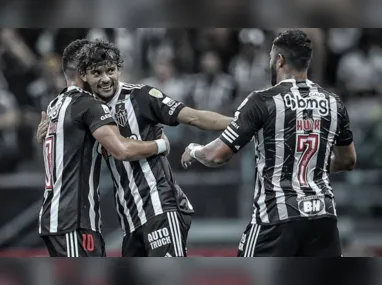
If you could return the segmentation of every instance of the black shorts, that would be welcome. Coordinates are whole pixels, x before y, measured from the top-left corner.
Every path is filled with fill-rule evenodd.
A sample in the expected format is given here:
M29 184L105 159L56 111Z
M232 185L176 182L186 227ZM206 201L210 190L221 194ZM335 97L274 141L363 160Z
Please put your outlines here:
M106 257L105 246L104 240L101 233L90 230L84 229L76 229L78 230L61 235L56 235L44 236L42 237L45 243L49 253L50 257Z
M177 211L173 211L164 213L153 218L133 232L126 235L123 240L122 249L122 257L183 257L187 256L187 239L189 230L191 226L191 215L182 213Z
M265 225L249 224L246 229L239 244L238 257L292 257L296 256L317 257L341 257L341 249L338 229L336 219L326 218L319 218L317 219L305 219L292 221L275 225Z

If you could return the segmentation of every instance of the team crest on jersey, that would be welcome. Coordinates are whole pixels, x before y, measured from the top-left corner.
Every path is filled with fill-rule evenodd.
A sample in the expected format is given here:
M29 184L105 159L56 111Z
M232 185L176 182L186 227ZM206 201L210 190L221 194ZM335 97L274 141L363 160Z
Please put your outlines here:
M154 88L149 91L149 95L150 95L157 98L163 98L163 94L158 90Z
M124 102L120 102L120 103L116 105L115 110L115 114L114 118L117 123L122 127L125 127L128 121L128 114L126 110L125 104Z

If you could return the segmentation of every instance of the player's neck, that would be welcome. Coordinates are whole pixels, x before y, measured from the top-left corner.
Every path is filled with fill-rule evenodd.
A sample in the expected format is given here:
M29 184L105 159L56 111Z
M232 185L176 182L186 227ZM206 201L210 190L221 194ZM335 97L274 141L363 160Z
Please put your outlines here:
M66 83L67 87L74 86L81 88L83 88L83 85L78 83L76 80L67 80Z
M285 73L281 76L280 81L291 79L295 79L297 81L307 80L308 78L307 71L301 72L291 71L286 73Z

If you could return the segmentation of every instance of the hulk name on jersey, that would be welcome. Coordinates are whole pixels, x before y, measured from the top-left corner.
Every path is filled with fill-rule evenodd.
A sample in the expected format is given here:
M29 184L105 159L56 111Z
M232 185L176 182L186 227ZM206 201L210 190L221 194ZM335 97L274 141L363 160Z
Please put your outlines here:
M126 232L132 232L138 227L146 223L148 219L166 212L178 209L186 213L192 213L193 209L186 196L175 181L168 161L164 154L154 156L150 158L131 162L115 160L112 156L105 156L105 151L102 152L107 159L107 164L112 176L114 184L116 206L122 228ZM125 137L145 141L155 140L161 137L163 129L162 124L173 126L178 125L177 117L184 105L180 102L175 101L158 90L149 86L120 83L118 91L112 100L108 103L113 117L119 126L121 134ZM99 150L102 154L101 147Z

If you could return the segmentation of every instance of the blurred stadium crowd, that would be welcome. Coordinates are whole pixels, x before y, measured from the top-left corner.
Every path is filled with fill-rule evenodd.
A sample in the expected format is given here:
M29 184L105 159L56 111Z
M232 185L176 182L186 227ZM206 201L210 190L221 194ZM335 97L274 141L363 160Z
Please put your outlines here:
M182 101L191 107L211 110L229 115L252 90L267 88L270 84L269 67L269 53L273 38L282 29L242 29L220 28L186 29L144 28L136 29L117 28L113 29L17 29L1 28L0 33L0 174L0 197L7 199L14 195L5 189L16 189L35 188L23 202L14 198L9 205L18 203L20 207L11 214L6 206L0 213L14 217L28 204L39 203L42 197L43 169L41 151L34 137L41 111L46 109L47 105L66 85L61 69L61 54L68 43L79 38L97 39L102 38L114 42L124 55L122 81L148 84L156 87L175 99ZM314 55L309 76L311 80L331 89L344 100L349 112L358 154L357 170L350 174L341 174L333 177L334 190L337 197L339 219L343 221L342 231L345 243L346 238L382 248L382 223L378 223L382 217L382 197L380 193L382 161L382 69L382 34L380 29L344 28L302 28L311 38L314 43ZM251 147L246 147L233 162L217 171L198 165L186 174L181 170L180 155L189 142L207 143L219 134L199 131L188 127L181 126L176 128L164 128L172 144L170 159L179 183L185 190L196 210L196 218L207 221L217 219L223 223L232 219L249 219L251 210L253 159ZM8 225L5 218L0 220L0 248L20 244L24 246L37 246L38 242L29 245L17 240L16 234L1 234L1 227ZM115 216L111 205L104 214L106 231L111 233L117 228ZM37 211L34 220L17 229L31 233L35 230L32 225L37 219ZM37 178L22 176L22 173L38 173ZM234 234L238 242L241 229ZM108 214L113 222L107 224ZM111 184L103 183L110 190ZM204 241L202 232L199 239Z

